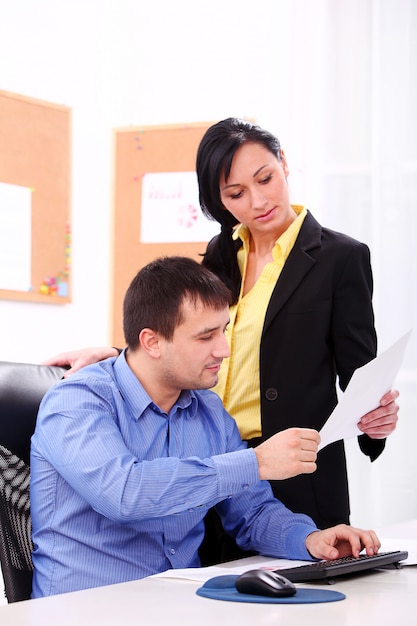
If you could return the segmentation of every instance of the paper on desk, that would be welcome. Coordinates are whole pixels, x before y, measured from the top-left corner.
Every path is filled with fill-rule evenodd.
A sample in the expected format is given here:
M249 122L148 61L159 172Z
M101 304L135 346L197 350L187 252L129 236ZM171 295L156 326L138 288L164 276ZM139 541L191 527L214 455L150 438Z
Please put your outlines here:
M342 397L320 432L321 440L319 450L331 443L343 439L347 439L362 434L357 425L361 417L368 412L378 407L381 397L392 388L402 363L406 347L412 331L410 330L384 352L368 363L355 371Z
M170 578L174 579L195 581L204 583L211 578L217 576L234 574L239 575L251 569L264 569L273 570L286 568L291 566L304 565L307 561L298 561L283 559L276 559L258 556L257 556L234 561L227 564L223 564L206 567L177 569L171 569L151 576L154 578Z
M387 551L391 551L406 550L408 553L408 557L406 560L402 561L402 565L417 565L417 542L416 540L400 538L385 539L379 535L381 541L381 545L380 552Z

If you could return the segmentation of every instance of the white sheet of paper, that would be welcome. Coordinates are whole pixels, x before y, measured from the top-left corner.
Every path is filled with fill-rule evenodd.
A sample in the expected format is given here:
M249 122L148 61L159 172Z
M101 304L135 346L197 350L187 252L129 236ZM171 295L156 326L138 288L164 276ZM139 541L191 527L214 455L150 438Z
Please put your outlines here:
M23 291L29 291L31 284L31 199L32 195L31 188L0 182L0 289Z
M152 575L153 578L167 578L188 580L200 582L205 582L215 576L228 575L232 574L239 575L250 569L262 569L273 570L304 565L311 561L299 561L283 559L274 559L260 556L246 558L225 564L221 564L207 567L195 568L173 569Z
M387 539L381 538L381 536L377 531L377 535L380 537L381 545L380 552L387 551L391 551L404 550L408 551L408 558L401 562L404 565L417 565L417 541L412 539L406 538L397 538Z
M329 444L342 439L347 439L362 434L357 425L361 417L368 412L378 407L381 397L391 389L392 389L403 359L406 347L412 331L410 330L394 343L390 348L362 367L355 371L342 397L320 432L321 440L319 451Z

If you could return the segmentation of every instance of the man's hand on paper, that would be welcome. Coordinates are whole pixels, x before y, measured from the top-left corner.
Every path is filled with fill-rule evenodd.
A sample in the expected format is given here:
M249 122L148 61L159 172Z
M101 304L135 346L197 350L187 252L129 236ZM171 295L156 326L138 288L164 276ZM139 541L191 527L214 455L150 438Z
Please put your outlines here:
M313 473L317 468L316 462L318 446L320 440L320 436L316 430L305 428L289 428L274 435L256 447L254 449L258 463L260 479L273 480L281 480L293 477L302 474L306 474Z
M399 395L398 390L391 390L382 397L380 401L380 406L364 415L358 423L359 430L373 439L383 439L392 433L395 429L397 424L398 418L399 405L395 402Z

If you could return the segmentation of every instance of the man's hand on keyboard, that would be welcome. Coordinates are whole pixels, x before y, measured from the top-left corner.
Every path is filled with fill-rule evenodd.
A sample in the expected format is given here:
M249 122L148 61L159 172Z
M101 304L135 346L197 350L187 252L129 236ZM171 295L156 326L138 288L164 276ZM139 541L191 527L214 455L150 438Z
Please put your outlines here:
M347 525L341 524L325 530L312 532L306 539L306 547L312 556L319 559L332 560L352 555L357 558L361 550L365 549L368 555L376 554L381 546L380 542L374 531L357 529Z

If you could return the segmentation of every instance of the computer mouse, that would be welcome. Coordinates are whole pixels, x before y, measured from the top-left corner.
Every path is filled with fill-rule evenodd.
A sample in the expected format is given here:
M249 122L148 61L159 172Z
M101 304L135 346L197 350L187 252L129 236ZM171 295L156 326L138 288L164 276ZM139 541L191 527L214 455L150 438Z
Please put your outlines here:
M296 588L294 584L276 571L270 570L254 569L246 572L239 576L235 584L236 589L241 593L266 596L279 597L288 597L296 594Z

